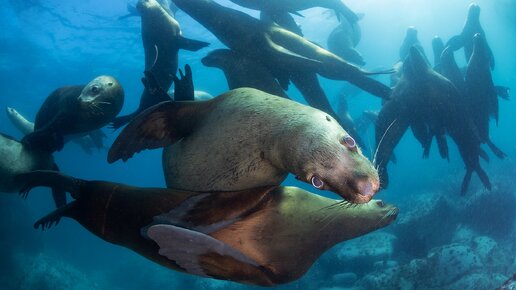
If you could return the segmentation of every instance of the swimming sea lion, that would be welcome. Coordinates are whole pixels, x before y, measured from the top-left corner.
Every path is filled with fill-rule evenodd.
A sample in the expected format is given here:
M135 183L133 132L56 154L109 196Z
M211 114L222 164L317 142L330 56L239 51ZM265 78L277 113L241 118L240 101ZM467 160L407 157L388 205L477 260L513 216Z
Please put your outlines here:
M291 15L287 12L281 11L276 11L272 12L268 11L260 11L260 20L270 25L274 23L288 30L301 36L303 35L301 28Z
M270 286L290 282L301 277L322 253L336 244L365 234L388 225L397 217L398 209L377 200L358 206L354 206L310 193L296 187L275 187L257 188L239 192L198 193L172 189L140 188L103 181L86 181L50 172L33 172L22 177L32 181L26 191L36 186L59 186L70 193L75 200L38 221L35 226L49 227L63 216L73 218L92 233L108 242L126 247L155 262L172 269L200 276L264 286Z
M355 48L360 40L361 36L361 32L358 23L351 23L343 19L338 26L334 29L333 29L328 38L327 42L328 50L342 58L347 61L355 64L361 66L365 65L365 62L360 52L358 52Z
M71 140L79 145L86 153L91 154L93 148L100 149L104 148L103 139L107 137L101 130L96 130L87 134L89 135L72 136ZM11 122L22 134L26 135L34 131L34 123L29 121L14 108L7 107L6 111L8 118Z
M156 80L161 88L168 90L172 84L173 78L176 74L178 66L178 53L180 49L185 49L191 51L197 51L209 45L208 43L183 37L179 24L156 0L139 0L136 7L141 17L141 29L142 39L145 55L145 69L151 72L155 76ZM171 99L154 99L152 94L144 90L141 97L139 106L136 111L131 114L116 118L112 123L112 127L116 129L124 125L139 113L147 108L160 102L169 100Z
M359 20L358 16L340 0L279 0L273 1L251 0L230 0L230 1L247 8L256 10L265 11L272 13L276 12L288 12L297 14L298 11L300 11L315 7L321 7L334 10L338 18L340 19L340 15L344 16L349 23L354 23Z
M0 133L0 192L5 193L18 193L25 185L25 180L22 178L15 178L18 174L30 172L36 170L58 170L57 166L54 162L52 155L46 152L38 150L33 150L28 148L18 141L11 137L4 134ZM65 192L57 190L53 190L54 201L58 207L63 206L66 202Z
M211 52L201 60L203 64L208 67L217 67L223 71L227 81L229 90L244 87L250 87L275 95L287 98L288 97L270 71L260 63L250 58L227 49L218 49Z
M468 105L472 114L473 121L478 130L482 142L487 144L494 154L499 158L503 158L507 155L499 149L490 139L489 132L489 118L493 117L498 125L498 98L496 89L494 85L490 68L490 51L486 41L479 33L474 36L474 46L466 72L465 79L466 94Z
M370 200L379 186L378 174L372 165L362 154L353 138L328 114L313 108L251 88L240 88L225 93L211 100L203 102L165 102L148 109L136 117L118 136L108 154L108 163L119 159L126 160L141 150L170 146L164 150L163 163L167 187L198 191L239 190L262 186L279 185L289 173L295 174L300 180L310 183L316 188L334 191L350 202L363 203Z
M124 93L120 84L114 77L108 76L98 76L86 85L70 86L57 89L48 96L37 113L34 125L34 132L27 135L23 138L22 142L32 148L37 148L51 153L62 149L64 144L64 136L83 133L96 130L108 124L120 111L123 105L124 97Z
M376 96L386 99L390 96L390 87L368 77L369 72L365 71L306 39L280 26L267 24L240 11L222 6L211 0L174 0L175 4L214 34L226 46L238 53L261 62L278 78L276 71L281 70L288 75L295 73L316 73L326 78L337 80L345 80ZM390 71L379 73L390 73Z
M443 40L438 36L434 36L434 37L432 40L432 47L434 58L434 69L437 71L439 71L438 67L440 63L441 57L441 55L445 48Z
M393 91L392 98L384 104L376 122L376 137L377 151L374 161L380 173L382 187L386 187L388 183L388 178L386 166L393 150L407 129L411 127L415 136L424 147L424 155L428 155L432 138L436 138L441 157L448 158L448 147L446 142L445 133L448 133L457 145L467 171L463 181L461 193L466 193L472 172L476 172L485 186L490 189L491 185L487 175L480 166L479 161L480 149L478 136L460 94L452 83L431 68L419 49L412 47L403 65L403 73L402 77Z
M401 61L404 61L407 56L408 56L410 49L414 46L419 49L427 61L428 61L422 45L421 44L418 38L418 30L413 26L411 26L407 28L405 37L401 46L399 50L399 56Z
M446 46L451 46L453 50L457 50L464 47L464 50L466 61L469 61L471 56L473 52L474 42L474 36L479 33L485 42L485 48L491 69L494 69L495 63L494 56L487 42L486 38L485 33L480 23L480 6L474 3L471 3L468 8L468 13L467 18L462 31L459 35L452 37L448 42Z

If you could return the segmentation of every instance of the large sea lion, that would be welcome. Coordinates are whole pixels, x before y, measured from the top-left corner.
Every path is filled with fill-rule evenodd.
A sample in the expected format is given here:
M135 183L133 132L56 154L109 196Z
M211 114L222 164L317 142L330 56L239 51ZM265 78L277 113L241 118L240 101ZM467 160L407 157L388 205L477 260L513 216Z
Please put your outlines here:
M33 148L37 148L51 153L62 149L64 144L64 136L84 133L96 130L108 124L120 111L123 105L124 99L124 93L121 85L114 77L108 76L98 76L86 85L70 86L60 88L51 93L42 104L36 116L34 124L34 131L23 138L22 142Z
M492 151L497 157L502 158L506 156L491 140L489 134L489 118L493 117L498 125L498 116L499 112L497 91L494 85L490 68L490 51L486 41L479 33L474 36L474 47L468 65L465 77L466 97L467 101L474 123L478 130L482 142L487 144Z
M244 55L240 55L234 51L226 49L218 49L211 52L201 60L203 64L208 67L217 67L223 71L227 81L229 90L244 87L250 87L275 95L287 98L288 97L282 88L269 70L260 63Z
M5 193L18 193L25 185L25 180L22 178L16 178L17 174L27 173L36 170L58 170L57 166L52 155L46 152L35 149L29 149L20 142L13 138L4 134L0 133L0 192ZM63 206L66 202L65 192L53 189L54 200L57 206Z
M358 206L354 206L310 193L296 187L278 187L256 188L241 192L198 193L172 189L140 188L103 181L87 181L65 176L54 172L34 172L21 177L32 181L26 191L36 186L59 186L70 193L75 200L38 221L34 226L46 228L59 221L62 216L74 219L91 232L108 242L128 248L153 261L171 269L201 276L265 286L271 286L296 280L304 274L321 254L337 243L357 237L388 225L397 217L398 209L377 200Z
M463 181L461 192L466 193L472 172L476 172L485 186L490 190L491 186L488 176L480 166L479 159L480 152L479 139L474 124L472 123L460 94L452 83L432 69L418 48L412 47L403 65L403 73L402 77L393 91L392 98L384 104L376 122L376 137L377 151L374 161L380 173L382 188L388 185L387 164L394 148L408 128L411 127L415 136L424 147L424 155L428 156L432 138L435 137L442 158L448 158L448 147L444 133L448 133L457 145L467 171Z
M88 135L71 136L71 141L79 145L86 153L91 154L94 148L99 150L104 148L103 139L107 137L101 130L94 130L96 131L86 133ZM15 127L24 135L31 134L34 130L34 123L30 121L21 114L15 109L7 106L6 111L8 118Z
M206 102L165 102L150 108L136 117L118 136L108 154L108 162L112 163L118 159L127 160L137 152L147 149L163 147L176 144L164 150L163 163L167 187L199 191L239 190L262 186L279 185L289 173L319 189L331 190L353 203L363 203L370 200L379 186L378 174L372 165L362 154L353 138L329 115L319 110L251 88L240 88L228 92Z
M141 17L141 31L142 39L145 55L145 69L153 73L158 83L163 89L168 90L172 84L173 80L178 68L178 53L180 49L192 51L196 51L209 45L208 43L183 37L179 24L156 0L139 0L136 7ZM160 102L169 100L171 99L154 99L152 94L144 90L141 96L139 106L136 111L131 114L119 117L113 121L112 126L116 129L124 125L139 113L147 108Z
M359 20L358 16L340 0L277 0L273 1L253 0L229 0L241 6L252 9L269 12L270 13L287 12L296 14L300 11L315 7L321 7L331 9L335 11L336 15L340 18L340 15L344 16L349 23L354 23Z
M226 46L238 53L261 62L278 78L294 73L316 73L326 78L347 81L374 95L388 100L391 91L389 87L369 77L367 72L349 63L332 53L302 37L288 30L276 25L272 25L256 19L240 11L222 6L211 0L174 0L175 4L214 34ZM276 74L278 70L282 70L282 76Z
M459 35L452 37L448 42L446 46L452 47L452 49L457 50L464 46L464 50L466 61L469 61L471 56L473 52L474 42L474 36L479 33L485 42L487 58L489 59L489 64L492 70L494 69L495 63L494 56L487 42L484 31L480 23L480 6L474 3L472 3L469 5L467 18L462 31Z

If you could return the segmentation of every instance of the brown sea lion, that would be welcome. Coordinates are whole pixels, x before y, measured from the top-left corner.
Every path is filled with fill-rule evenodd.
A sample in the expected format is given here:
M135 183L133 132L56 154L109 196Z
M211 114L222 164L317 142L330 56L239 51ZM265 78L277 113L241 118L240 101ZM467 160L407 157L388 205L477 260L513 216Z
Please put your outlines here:
M391 91L389 87L369 77L370 73L365 71L306 39L288 30L276 25L272 25L256 19L240 11L222 6L211 0L174 0L175 4L214 34L221 42L236 52L261 62L278 78L275 71L282 70L287 76L293 73L316 73L326 78L337 80L345 80L376 96L387 99ZM391 71L379 72L382 73L390 73Z
M4 134L0 133L0 192L5 193L18 193L25 185L25 180L22 178L15 178L18 174L27 173L36 170L58 170L58 168L54 161L53 156L47 152L35 149L29 149L20 142L13 138ZM54 201L58 207L63 206L66 202L65 192L53 188Z
M34 131L23 138L22 142L32 148L36 148L40 150L44 150L51 153L62 149L64 144L64 136L84 133L96 130L108 124L120 111L123 105L124 99L124 92L120 84L114 77L108 76L98 76L86 85L70 86L60 88L51 93L46 99L37 113L34 124Z
M428 155L432 138L436 138L441 157L448 158L448 149L444 133L448 133L457 145L462 158L466 166L466 173L462 184L461 193L466 193L472 172L476 172L486 188L490 189L491 185L487 175L480 166L479 159L480 151L479 138L474 125L470 118L460 94L452 83L431 68L419 49L413 46L403 65L403 73L402 77L393 91L392 99L384 104L378 118L376 125L376 137L377 151L374 161L380 173L382 188L388 185L387 164L394 148L408 128L411 127L415 136L421 143L424 149L424 155Z
M223 71L227 81L229 89L233 89L245 87L250 87L275 95L287 98L288 97L282 88L269 70L260 63L252 59L228 49L218 49L211 52L201 60L203 64L208 67L217 67Z
M486 56L489 60L489 65L492 70L495 66L494 56L487 42L484 31L480 23L480 6L474 3L471 3L468 8L468 13L467 18L462 31L459 35L453 37L447 42L446 46L450 46L453 50L457 50L464 47L464 50L466 61L469 61L473 52L474 46L474 36L479 33L485 42L485 50Z
M88 133L86 135L70 136L71 141L79 145L86 153L91 154L94 148L99 150L104 148L103 141L107 136L99 129ZM34 123L27 119L15 109L7 106L6 111L8 118L11 122L22 134L26 135L32 133L34 130Z
M165 102L150 108L133 120L120 134L109 151L108 162L112 163L118 159L127 160L136 153L146 149L166 147L163 157L163 164L168 187L197 191L239 190L256 187L278 185L291 173L317 188L334 191L350 202L361 203L369 201L378 189L379 183L377 172L361 151L352 137L328 114L308 106L251 88L240 88L228 92L206 102Z
M257 188L241 192L198 193L171 189L141 188L103 181L87 181L65 176L54 172L34 172L21 177L31 181L24 193L36 186L59 186L70 193L75 200L38 221L36 227L48 228L63 216L74 219L91 232L108 242L128 248L155 262L172 269L200 276L264 286L270 286L290 282L301 277L323 252L340 242L360 236L388 225L397 217L398 209L377 200L358 206L354 206L313 194L296 187L275 187Z
M145 55L145 69L153 73L158 83L163 89L168 90L171 86L178 67L178 51L181 49L192 51L196 51L210 45L208 43L183 37L179 24L156 0L139 0L136 7L141 17L141 29L142 39ZM154 96L144 89L141 97L139 106L136 111L131 114L119 117L113 121L112 126L116 129L124 125L139 113L147 108L160 102L169 100L171 99L154 99Z
M300 11L315 7L321 7L334 10L339 19L342 14L351 24L356 22L360 19L355 13L340 0L277 0L273 1L253 0L229 0L241 6L252 9L269 12L270 13L287 12L296 14Z

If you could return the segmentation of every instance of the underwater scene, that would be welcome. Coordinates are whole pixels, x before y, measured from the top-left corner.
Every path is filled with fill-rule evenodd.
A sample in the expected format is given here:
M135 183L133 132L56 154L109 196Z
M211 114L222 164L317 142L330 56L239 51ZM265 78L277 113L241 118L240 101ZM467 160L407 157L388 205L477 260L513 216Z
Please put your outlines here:
M200 289L307 289L311 290L426 289L516 289L516 103L512 92L516 87L516 0L405 1L401 0L5 0L0 7L0 223L0 289Z

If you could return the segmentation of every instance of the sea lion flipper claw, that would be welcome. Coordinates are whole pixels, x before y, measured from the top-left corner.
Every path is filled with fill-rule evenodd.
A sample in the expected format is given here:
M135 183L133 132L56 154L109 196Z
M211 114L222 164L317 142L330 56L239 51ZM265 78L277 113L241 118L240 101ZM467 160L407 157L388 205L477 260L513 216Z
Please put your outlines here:
M202 263L203 258L209 258L213 255L230 258L224 260L258 267L259 265L249 257L237 249L223 242L205 234L182 228L170 225L166 225L158 224L150 227L147 232L148 237L155 241L160 246L159 254L164 256L174 261L188 273L205 277L210 277L210 268L216 268L223 267L223 265L212 265Z

